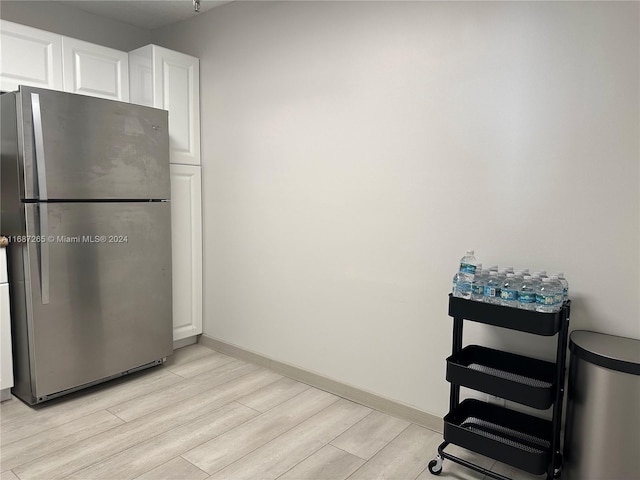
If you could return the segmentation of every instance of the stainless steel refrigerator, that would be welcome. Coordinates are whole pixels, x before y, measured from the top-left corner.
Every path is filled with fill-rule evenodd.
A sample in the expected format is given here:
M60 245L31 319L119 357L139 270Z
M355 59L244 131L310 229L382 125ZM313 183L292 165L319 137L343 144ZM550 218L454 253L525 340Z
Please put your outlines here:
M0 95L1 159L0 163L1 201L0 232L10 238L8 253L14 359L14 394L31 405L150 366L161 364L172 351L171 254L168 113L159 109L31 87L20 87L18 91Z

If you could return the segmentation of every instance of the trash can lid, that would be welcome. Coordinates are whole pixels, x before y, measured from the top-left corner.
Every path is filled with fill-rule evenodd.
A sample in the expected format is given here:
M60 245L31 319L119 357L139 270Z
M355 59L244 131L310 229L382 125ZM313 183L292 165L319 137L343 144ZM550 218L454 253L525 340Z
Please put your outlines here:
M636 375L640 375L640 340L604 334L588 331L574 331L571 333L569 346L571 351L579 357L591 363L610 369L622 372Z

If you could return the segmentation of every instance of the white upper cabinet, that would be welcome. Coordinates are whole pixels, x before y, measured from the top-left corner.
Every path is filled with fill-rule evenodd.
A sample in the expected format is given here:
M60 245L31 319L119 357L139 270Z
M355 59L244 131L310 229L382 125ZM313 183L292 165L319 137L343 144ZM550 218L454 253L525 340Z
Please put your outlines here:
M169 110L170 157L171 163L177 164L200 165L200 131L199 108L199 60L194 57L176 52L154 45L148 45L129 53L130 85L130 102Z
M129 101L129 90L128 53L7 21L0 19L0 90L5 91L14 91L21 85L34 86L116 100Z
M128 53L68 37L63 37L62 41L63 61L63 81L64 91L115 100L129 102L129 86Z
M62 63L62 36L48 32L3 20L0 20L0 91L15 91L19 85L26 85L61 90L63 86Z

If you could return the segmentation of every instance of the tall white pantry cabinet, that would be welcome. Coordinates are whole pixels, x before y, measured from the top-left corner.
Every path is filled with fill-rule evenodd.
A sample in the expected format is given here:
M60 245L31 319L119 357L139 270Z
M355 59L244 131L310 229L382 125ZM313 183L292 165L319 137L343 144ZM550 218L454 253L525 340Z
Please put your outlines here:
M0 91L15 91L19 85L34 86L151 106L169 111L172 212L172 244L174 341L183 340L202 333L202 254L199 89L199 59L154 45L147 46L128 53L0 19Z
M130 92L130 102L169 110L169 122L171 175L173 298L174 341L182 340L202 333L202 251L200 137L199 92L199 59L154 45L149 45L129 52Z

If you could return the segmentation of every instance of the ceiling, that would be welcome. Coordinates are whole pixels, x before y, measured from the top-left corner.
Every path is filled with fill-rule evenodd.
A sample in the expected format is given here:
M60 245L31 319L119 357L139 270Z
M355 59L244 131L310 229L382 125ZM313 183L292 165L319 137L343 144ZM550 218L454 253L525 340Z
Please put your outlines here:
M57 2L98 15L110 18L128 24L147 29L153 29L173 23L188 19L198 14L194 12L192 0L73 0ZM230 2L232 0L200 0L200 14L211 9Z

